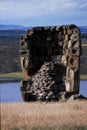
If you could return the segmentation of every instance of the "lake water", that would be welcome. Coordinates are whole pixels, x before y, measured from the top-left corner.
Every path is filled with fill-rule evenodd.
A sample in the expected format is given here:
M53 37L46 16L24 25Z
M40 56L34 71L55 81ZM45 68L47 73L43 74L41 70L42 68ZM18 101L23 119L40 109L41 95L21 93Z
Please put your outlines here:
M0 102L20 102L21 101L20 90L20 83L0 83L0 94L1 98L0 96Z
M19 82L17 83L0 83L0 102L20 102L21 101L20 90L20 83ZM87 97L87 81L80 81L80 94L81 94L86 97Z

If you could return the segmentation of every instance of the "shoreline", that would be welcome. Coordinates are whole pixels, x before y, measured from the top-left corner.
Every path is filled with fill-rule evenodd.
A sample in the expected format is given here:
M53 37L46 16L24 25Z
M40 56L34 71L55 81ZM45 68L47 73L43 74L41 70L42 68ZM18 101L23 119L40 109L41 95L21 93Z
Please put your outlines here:
M19 82L23 79L22 72L18 71L20 72L14 72L2 74L0 74L0 83L5 83L8 82L6 83L11 82ZM87 80L87 74L80 74L80 80L83 81Z
M0 83L12 83L19 82L23 79L19 78L21 79L17 78L0 78Z
M0 78L0 83L14 83L19 82L23 79L21 78ZM80 81L87 81L87 79L80 79Z

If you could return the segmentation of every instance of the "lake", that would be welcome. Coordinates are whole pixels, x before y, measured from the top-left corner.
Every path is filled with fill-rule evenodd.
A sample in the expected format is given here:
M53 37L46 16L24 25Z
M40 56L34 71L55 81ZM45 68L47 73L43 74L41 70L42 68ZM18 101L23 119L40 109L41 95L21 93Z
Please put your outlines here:
M16 83L0 83L0 102L20 102L21 101L20 90L20 82ZM85 81L80 81L80 94L81 94L86 97L87 97L87 80Z
M0 98L0 102L20 102L21 101L20 90L20 82L16 83L0 83L0 93L1 97Z

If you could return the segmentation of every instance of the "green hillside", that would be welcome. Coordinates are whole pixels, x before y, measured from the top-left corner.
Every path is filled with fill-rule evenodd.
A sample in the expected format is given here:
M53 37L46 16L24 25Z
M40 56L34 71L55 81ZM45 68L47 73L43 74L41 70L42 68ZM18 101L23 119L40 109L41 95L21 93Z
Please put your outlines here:
M0 73L5 73L19 71L20 69L20 65L19 61L20 63L19 54L19 45L2 45L4 46L0 46Z

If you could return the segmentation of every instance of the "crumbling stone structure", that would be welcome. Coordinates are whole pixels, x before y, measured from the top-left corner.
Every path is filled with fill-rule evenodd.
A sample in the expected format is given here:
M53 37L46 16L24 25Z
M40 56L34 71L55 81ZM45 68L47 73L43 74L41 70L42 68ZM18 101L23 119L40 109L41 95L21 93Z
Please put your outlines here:
M24 79L21 82L21 93L24 101L39 101L37 100L44 101L53 101L66 100L70 98L73 95L74 98L76 94L79 94L79 79L80 73L79 75L80 61L80 31L78 27L74 25L64 25L62 26L58 26L40 27L36 27L29 29L25 35L21 35L20 46L20 52L21 66Z

